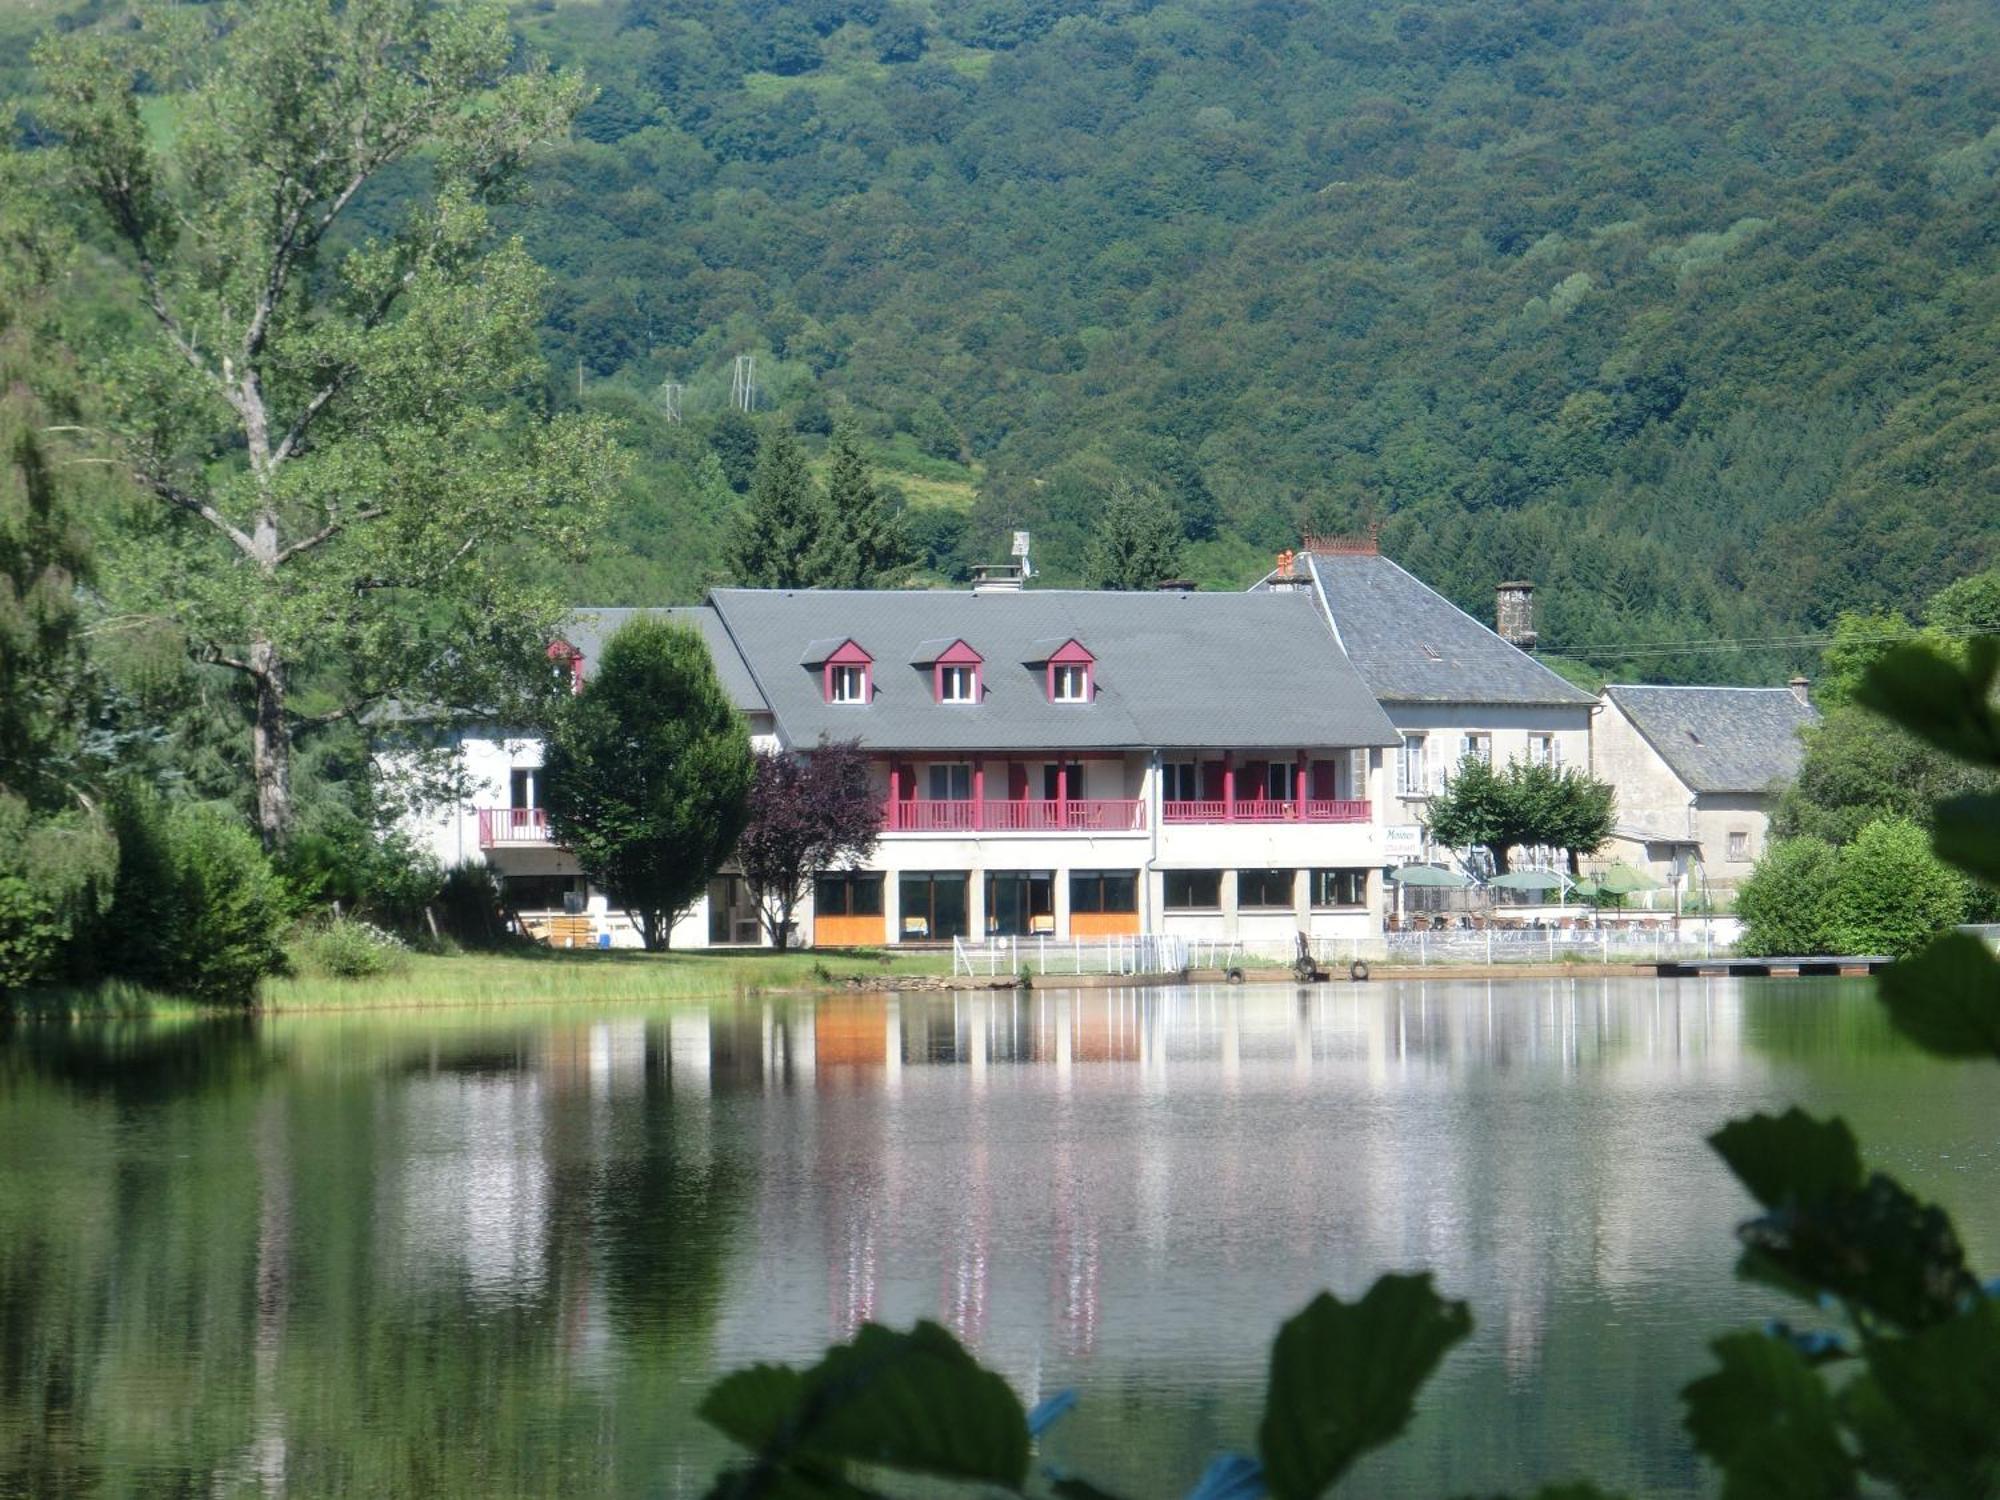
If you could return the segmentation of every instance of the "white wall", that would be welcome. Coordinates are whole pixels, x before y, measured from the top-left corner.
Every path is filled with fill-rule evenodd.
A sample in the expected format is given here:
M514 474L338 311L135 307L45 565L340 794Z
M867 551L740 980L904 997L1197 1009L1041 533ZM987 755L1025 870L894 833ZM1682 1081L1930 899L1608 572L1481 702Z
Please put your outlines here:
M1513 760L1528 760L1530 734L1554 734L1559 765L1587 770L1591 767L1592 713L1590 705L1560 706L1453 704L1411 704L1390 702L1383 705L1395 727L1406 734L1425 734L1425 775L1430 789L1435 790L1460 761L1464 736L1477 733L1490 734L1493 763L1498 768ZM1428 798L1398 794L1397 751L1386 751L1383 783L1387 800L1384 822L1392 826L1422 823Z

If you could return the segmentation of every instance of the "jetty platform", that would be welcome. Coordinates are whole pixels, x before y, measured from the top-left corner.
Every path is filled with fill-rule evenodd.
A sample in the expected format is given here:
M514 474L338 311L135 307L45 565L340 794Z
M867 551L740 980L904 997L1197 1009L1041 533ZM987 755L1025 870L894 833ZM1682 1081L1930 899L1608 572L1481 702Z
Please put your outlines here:
M1659 960L1649 965L1659 977L1786 977L1865 976L1874 974L1892 962L1891 958L1881 955L1847 955L1843 956L1792 956L1681 958Z

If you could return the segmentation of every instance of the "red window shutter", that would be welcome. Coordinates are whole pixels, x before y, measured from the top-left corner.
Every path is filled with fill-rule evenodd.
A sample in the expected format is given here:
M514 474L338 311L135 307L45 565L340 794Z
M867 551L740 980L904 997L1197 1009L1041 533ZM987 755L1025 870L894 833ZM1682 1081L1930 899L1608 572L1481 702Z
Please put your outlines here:
M1223 767L1220 761L1208 761L1201 764L1202 800L1219 801L1223 796Z
M1017 762L1009 762L1007 770L1008 799L1017 801L1026 800L1028 791L1028 772L1026 766Z
M1315 759L1311 767L1311 797L1316 800L1331 800L1337 797L1337 764L1334 760Z

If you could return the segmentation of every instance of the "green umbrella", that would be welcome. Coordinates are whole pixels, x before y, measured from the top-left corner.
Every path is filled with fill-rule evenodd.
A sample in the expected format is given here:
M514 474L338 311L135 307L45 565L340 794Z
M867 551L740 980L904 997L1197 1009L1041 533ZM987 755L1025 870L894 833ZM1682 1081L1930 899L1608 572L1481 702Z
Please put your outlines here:
M1579 899L1591 900L1605 893L1603 889L1595 880L1585 879L1576 884L1572 889L1571 894Z
M1600 889L1610 894L1621 895L1660 888L1661 882L1646 873L1623 863L1614 865L1603 871L1597 877L1597 884Z
M1410 865L1390 872L1389 878L1407 886L1440 887L1456 888L1468 886L1472 883L1468 877L1453 871L1429 865Z
M1487 882L1489 888L1531 891L1542 891L1557 889L1566 884L1566 877L1552 871L1520 870L1496 875Z

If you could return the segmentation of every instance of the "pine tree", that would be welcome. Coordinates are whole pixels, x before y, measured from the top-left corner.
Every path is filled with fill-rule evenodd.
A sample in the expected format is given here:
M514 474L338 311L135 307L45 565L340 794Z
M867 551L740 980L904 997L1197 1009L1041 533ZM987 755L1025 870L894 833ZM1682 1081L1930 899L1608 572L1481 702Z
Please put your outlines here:
M1146 590L1179 575L1182 561L1182 524L1172 505L1154 488L1121 481L1115 484L1098 527L1085 550L1085 578L1090 587L1128 591Z
M828 506L808 470L804 450L788 427L774 427L761 450L747 508L738 517L726 558L735 582L744 587L801 588L819 585L817 561L828 532Z
M836 431L828 453L831 461L826 485L827 527L812 569L818 586L837 588L875 588L896 584L918 560L916 550L901 516L894 509L888 497L876 484L853 427L844 425Z

